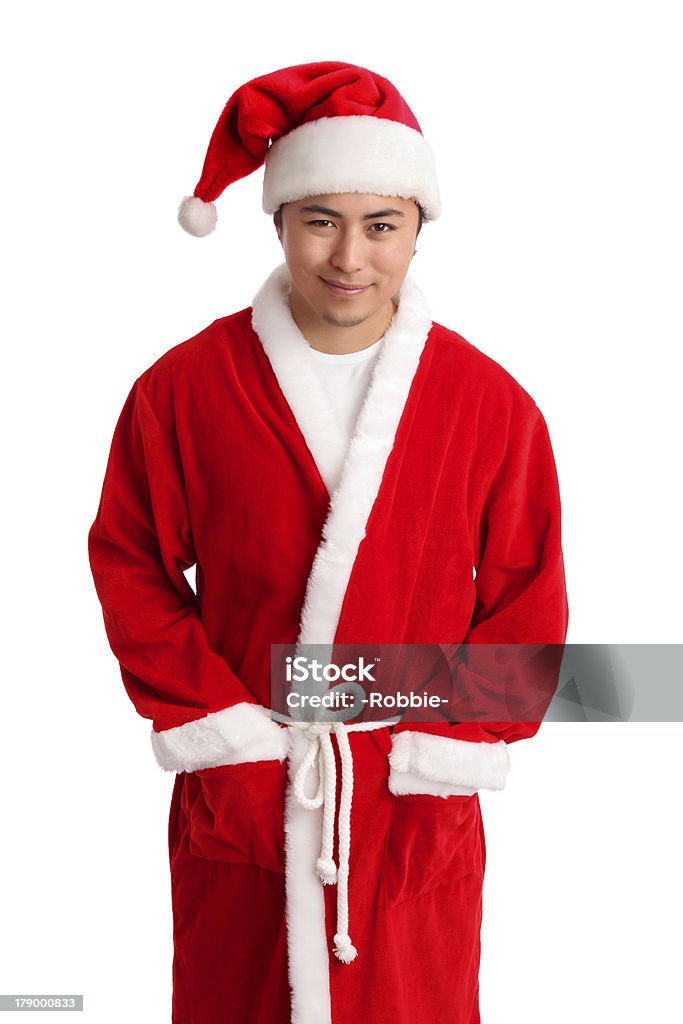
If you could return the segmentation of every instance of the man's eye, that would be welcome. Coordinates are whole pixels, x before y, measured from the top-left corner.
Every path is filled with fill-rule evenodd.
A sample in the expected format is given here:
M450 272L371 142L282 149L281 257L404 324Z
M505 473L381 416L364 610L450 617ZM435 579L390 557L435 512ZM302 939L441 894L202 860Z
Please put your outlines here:
M307 223L317 226L318 225L331 224L332 222L328 220L315 220Z
M394 226L387 223L379 223L379 222L372 225L372 227L379 227L384 228L390 230L388 231L394 230ZM377 233L388 233L384 231L376 232Z

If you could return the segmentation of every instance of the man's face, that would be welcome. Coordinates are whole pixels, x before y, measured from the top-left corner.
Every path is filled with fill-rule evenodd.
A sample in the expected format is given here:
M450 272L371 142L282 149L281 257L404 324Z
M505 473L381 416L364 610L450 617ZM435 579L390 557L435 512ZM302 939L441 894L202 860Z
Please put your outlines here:
M308 322L343 327L354 327L373 317L375 321L391 309L390 300L401 287L413 255L418 226L418 206L414 201L401 198L354 193L315 196L285 204L282 210L282 230L278 232L292 281L292 303ZM361 290L351 290L333 286L359 286Z

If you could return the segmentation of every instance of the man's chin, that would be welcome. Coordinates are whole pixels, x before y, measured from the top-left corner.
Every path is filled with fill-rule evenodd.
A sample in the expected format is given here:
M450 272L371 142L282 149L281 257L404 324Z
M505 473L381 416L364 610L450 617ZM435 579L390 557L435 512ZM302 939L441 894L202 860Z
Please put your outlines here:
M348 328L357 326L368 320L368 314L360 316L341 318L335 315L323 313L321 318L326 324L337 327L344 328Z

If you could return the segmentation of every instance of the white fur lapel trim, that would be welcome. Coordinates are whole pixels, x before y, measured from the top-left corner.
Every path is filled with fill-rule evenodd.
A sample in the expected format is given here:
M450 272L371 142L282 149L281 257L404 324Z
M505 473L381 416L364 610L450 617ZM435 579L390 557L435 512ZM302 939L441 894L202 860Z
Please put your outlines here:
M290 751L288 761L289 780L285 800L285 869L288 972L291 994L291 1024L331 1024L331 1004L329 974L329 955L325 923L325 904L323 886L316 872L316 861L320 852L322 829L322 809L306 809L297 800L293 791L293 779L307 749L307 738L301 730L290 727L286 730L290 735ZM313 764L306 783L306 796L315 797L319 780L317 764Z
M387 331L347 454L345 440L317 375L308 344L293 319L288 299L290 276L285 262L273 271L252 301L252 325L273 367L276 377L331 496L330 506L308 580L298 644L333 644L352 568L374 504L403 410L432 324L426 300L410 276L406 276L398 296L398 308ZM305 737L290 727L292 746L289 757L289 778L285 806L286 909L289 977L292 996L292 1024L330 1024L331 1011L324 894L315 867L321 841L321 813L303 808L294 798L291 780L306 747ZM336 489L330 484L339 478Z
M397 429L432 323L426 299L408 274L398 295L398 308L387 331L351 441L339 484L331 497L330 508L309 577L302 616L299 644L334 643L344 597L360 544L364 537L369 516L378 494L388 457L393 447Z
M348 451L310 357L310 347L292 317L287 296L291 282L286 262L273 271L252 301L252 323L324 480L336 479L339 466L343 465L338 486L331 491L330 507L308 581L303 610L299 644L326 644L333 643L349 578L380 484L417 367L432 325L429 309L423 294L409 274L405 277L398 295L398 306L385 337Z
M309 345L293 319L288 300L291 282L287 266L284 262L272 272L252 300L252 325L262 344L283 393L291 409L327 489L331 493L333 480L338 479L346 454L346 442L327 395L318 378Z

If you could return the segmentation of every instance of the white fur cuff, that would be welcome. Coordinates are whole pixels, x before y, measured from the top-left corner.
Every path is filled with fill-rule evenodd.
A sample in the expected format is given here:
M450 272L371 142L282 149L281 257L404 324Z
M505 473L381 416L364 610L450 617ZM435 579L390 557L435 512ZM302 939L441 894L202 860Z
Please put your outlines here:
M395 795L426 794L446 798L452 795L471 796L477 792L476 787L460 786L427 779L413 772L400 772L390 768L388 780L388 789Z
M264 760L283 760L288 754L288 730L271 719L268 709L243 702L183 725L158 732L152 729L151 740L155 758L162 769L177 772L191 772L199 769Z
M390 789L394 792L410 792L411 777L417 776L438 786L445 783L457 787L498 790L504 788L509 768L509 755L506 742L502 740L493 743L468 741L410 730L392 734L392 748L389 755L390 770ZM405 776L402 782L398 776Z

